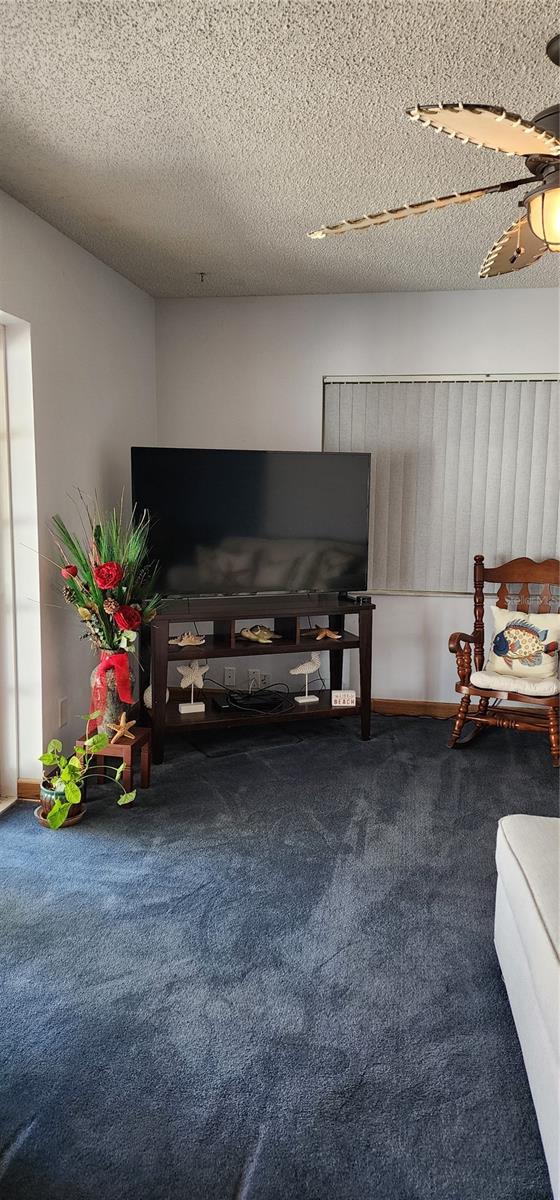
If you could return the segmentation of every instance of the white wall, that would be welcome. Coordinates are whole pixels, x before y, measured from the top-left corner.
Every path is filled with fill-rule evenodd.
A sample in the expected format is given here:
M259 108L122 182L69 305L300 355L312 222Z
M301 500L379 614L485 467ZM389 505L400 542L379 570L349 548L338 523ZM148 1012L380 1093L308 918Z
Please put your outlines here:
M77 516L69 495L77 484L89 495L97 491L102 504L118 502L123 485L128 489L130 445L155 443L155 361L153 300L5 194L0 193L0 309L30 324L37 479L37 501L40 554L55 557L47 523L55 511L76 527ZM43 732L45 739L58 732L58 699L67 696L70 721L62 733L66 740L75 732L88 703L88 679L95 660L88 644L79 640L79 627L74 612L62 603L59 578L53 565L41 558L39 595L17 596L18 605L40 605L43 679L42 686ZM21 745L20 774L36 776L39 748L35 734ZM19 671L23 682L33 677L37 666L20 658ZM27 486L35 487L31 470Z
M316 450L321 448L322 380L324 375L365 375L536 372L559 371L559 296L553 289L285 297L156 301L158 444L174 446ZM454 664L447 650L447 636L456 628L472 629L471 603L466 597L378 598L374 650L374 692L375 696L446 701L454 699Z

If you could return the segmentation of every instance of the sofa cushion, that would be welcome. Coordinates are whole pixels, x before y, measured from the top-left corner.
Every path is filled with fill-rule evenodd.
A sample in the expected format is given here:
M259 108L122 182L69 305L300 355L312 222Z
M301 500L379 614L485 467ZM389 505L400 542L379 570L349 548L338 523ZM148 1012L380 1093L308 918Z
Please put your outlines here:
M504 817L499 823L496 851L497 869L509 903L529 968L542 1017L557 1059L559 1052L558 1008L560 987L560 926L558 898L559 894L560 820L554 817L529 816L516 814Z
M477 688L521 693L525 695L544 696L550 696L560 694L560 679L556 676L548 678L531 679L526 676L521 676L510 674L506 679L504 675L485 669L481 671L476 671L471 674L470 683Z

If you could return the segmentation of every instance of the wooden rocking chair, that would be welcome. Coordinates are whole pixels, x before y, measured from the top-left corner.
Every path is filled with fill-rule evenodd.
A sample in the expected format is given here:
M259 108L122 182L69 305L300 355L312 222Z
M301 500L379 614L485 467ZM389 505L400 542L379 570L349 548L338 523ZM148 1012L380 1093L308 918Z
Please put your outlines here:
M462 697L453 726L448 746L460 748L470 743L484 725L547 733L554 766L560 766L559 701L560 686L553 680L542 680L544 693L557 686L556 694L534 695L517 691L508 690L508 679L504 675L503 690L481 686L477 676L484 669L484 583L489 582L499 585L496 598L493 594L491 599L500 608L521 611L542 614L558 611L558 596L554 597L551 588L560 584L560 561L551 559L538 563L526 558L515 559L498 567L486 569L482 554L474 557L474 630L471 635L458 632L452 634L449 640L449 649L456 657L459 680L455 689ZM531 703L531 708L501 707L501 701ZM461 739L463 728L467 721L475 723L472 731ZM471 697L478 697L478 706L471 709ZM474 653L474 673L472 669L471 646ZM509 590L512 584L519 585L518 590Z

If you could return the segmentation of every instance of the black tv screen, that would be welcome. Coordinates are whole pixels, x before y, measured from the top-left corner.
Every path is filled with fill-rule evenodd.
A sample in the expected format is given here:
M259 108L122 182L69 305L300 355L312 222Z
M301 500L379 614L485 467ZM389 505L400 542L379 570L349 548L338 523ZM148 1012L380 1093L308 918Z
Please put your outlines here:
M160 565L159 589L166 595L229 595L276 592L365 590L367 583L370 455L365 453L275 452L132 447L132 500L139 510L147 509L151 517L151 553Z

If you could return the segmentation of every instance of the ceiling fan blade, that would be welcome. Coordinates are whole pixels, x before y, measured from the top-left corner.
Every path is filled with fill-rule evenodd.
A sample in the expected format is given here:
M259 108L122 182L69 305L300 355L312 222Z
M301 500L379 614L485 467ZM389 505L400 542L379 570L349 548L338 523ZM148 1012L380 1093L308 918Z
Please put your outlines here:
M526 216L522 216L517 220L506 230L491 249L479 271L479 278L489 278L512 272L530 266L539 259L548 249L547 245L533 233Z
M505 182L461 193L456 192L448 196L436 198L390 210L384 210L375 214L367 214L359 218L345 220L333 225L326 225L307 234L311 238L323 238L330 235L339 234L358 229L364 229L415 215L419 215L432 210L446 207L450 205L461 204L480 199L489 194L506 191L531 183L527 177L519 180Z
M420 106L407 110L407 116L411 119L430 126L462 142L503 152L508 155L560 156L560 141L551 133L499 107L458 103Z

